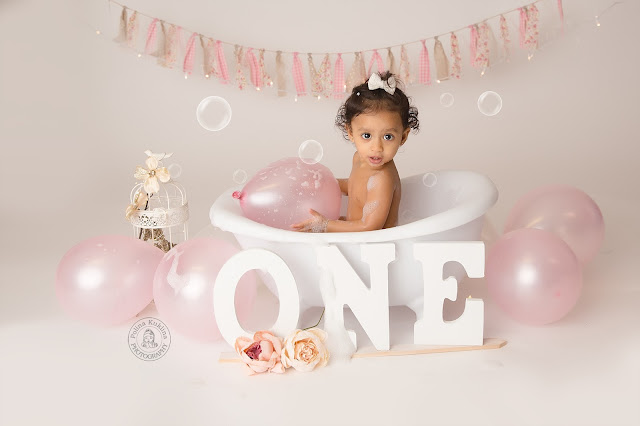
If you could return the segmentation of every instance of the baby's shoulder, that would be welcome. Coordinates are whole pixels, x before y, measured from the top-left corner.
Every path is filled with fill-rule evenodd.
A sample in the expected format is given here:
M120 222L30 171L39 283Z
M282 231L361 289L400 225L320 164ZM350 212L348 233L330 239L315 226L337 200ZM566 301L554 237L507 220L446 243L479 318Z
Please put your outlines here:
M396 185L396 177L392 170L383 169L373 172L375 173L371 174L367 180L367 191L370 191L374 189L389 188L394 188Z

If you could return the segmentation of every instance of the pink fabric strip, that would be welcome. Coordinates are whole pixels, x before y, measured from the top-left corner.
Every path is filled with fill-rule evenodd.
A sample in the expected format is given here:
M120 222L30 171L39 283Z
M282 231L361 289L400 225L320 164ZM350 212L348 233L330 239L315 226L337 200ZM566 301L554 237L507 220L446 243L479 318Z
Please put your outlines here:
M256 57L253 52L253 48L249 48L246 53L247 61L249 65L250 69L250 78L252 83L256 89L260 89L262 86L262 82L260 74L260 68Z
M526 33L527 21L527 14L526 7L524 7L519 9L520 13L520 17L519 34L520 47L522 48L526 47L524 45Z
M222 44L219 39L216 43L216 54L218 62L220 69L220 77L222 84L229 84L229 78L228 69L226 61Z
M450 36L451 46L451 61L452 63L450 76L454 78L459 79L461 78L461 56L459 48L459 43L456 35L452 32Z
M333 89L335 99L340 99L344 96L345 86L345 76L344 63L341 54L342 53L338 53L334 68L334 91Z
M478 36L477 25L470 25L470 62L472 67L476 67L477 51Z
M380 72L381 74L385 70L383 61L381 56L377 50L374 50L374 52L370 61L370 65L369 66L367 75L370 76L372 72L372 69L374 61L376 62L379 74Z
M560 17L561 21L561 27L563 34L564 32L564 17L562 0L558 0L557 3Z
M197 34L193 32L187 43L187 48L183 64L183 72L190 75L193 70L195 54L195 41Z
M147 35L145 47L145 54L150 54L152 49L156 42L156 38L157 24L158 19L156 18L155 17L149 26L147 33Z
M298 56L298 52L294 52L293 61L293 71L294 83L296 87L296 91L298 96L302 96L306 95L305 85L303 76L302 65L301 61Z
M431 82L430 63L428 51L425 40L421 40L422 46L419 61L419 84L426 84L430 86Z
M510 52L510 44L509 31L506 19L502 14L500 17L500 22L501 36L503 43L503 50L504 56L507 61L509 60Z

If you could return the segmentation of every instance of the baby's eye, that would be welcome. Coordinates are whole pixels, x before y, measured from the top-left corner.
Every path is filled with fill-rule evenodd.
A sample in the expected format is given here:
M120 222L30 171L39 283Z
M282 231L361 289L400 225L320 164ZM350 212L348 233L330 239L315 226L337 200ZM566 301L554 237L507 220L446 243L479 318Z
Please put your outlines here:
M370 133L364 133L361 135L363 139L370 139L371 136Z
M391 134L385 134L384 137L385 140L389 141L393 139L393 135Z

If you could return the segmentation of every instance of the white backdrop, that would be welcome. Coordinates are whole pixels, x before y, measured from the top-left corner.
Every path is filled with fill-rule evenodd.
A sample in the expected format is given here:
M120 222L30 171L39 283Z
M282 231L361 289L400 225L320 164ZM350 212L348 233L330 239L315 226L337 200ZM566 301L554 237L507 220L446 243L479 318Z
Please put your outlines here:
M144 162L143 150L174 151L174 160L183 167L181 181L188 190L191 209L190 229L192 236L208 224L208 208L223 189L233 185L233 171L244 168L250 176L270 162L296 154L300 142L311 138L324 145L324 163L339 177L347 176L352 149L332 125L339 101L275 96L273 89L261 94L250 88L244 91L201 78L198 71L187 81L179 69L166 70L149 57L138 59L135 53L112 42L121 8L103 1L4 1L0 6L1 44L2 50L0 118L4 160L0 169L3 190L0 217L7 244L2 245L3 254L38 252L59 256L77 241L94 235L130 232L123 218L135 166ZM601 26L596 28L594 15L612 3L601 1L564 1L568 31L564 37L555 37L559 20L555 0L540 3L542 37L554 37L530 62L517 47L517 28L510 26L514 57L510 64L499 64L480 78L468 65L468 30L462 35L463 79L426 87L415 85L406 89L420 111L421 133L410 136L405 152L396 157L402 177L435 169L473 169L490 175L502 193L498 204L489 214L499 229L515 200L531 188L548 183L565 183L577 186L596 198L602 194L626 195L637 178L638 98L640 87L635 80L640 56L630 41L638 38L638 4L630 1L614 6L599 18ZM290 2L279 0L254 6L244 2L167 1L131 0L129 7L229 42L275 50L326 51L354 51L413 41L452 30L527 3L508 0L400 2ZM226 98L234 111L230 126L219 132L205 131L196 121L195 110L201 99L214 94ZM503 99L503 110L494 118L480 114L475 101L485 90L497 91ZM443 92L453 93L456 103L450 108L441 107L438 99ZM411 67L416 75L418 58L414 55ZM144 38L147 26L141 26L139 38ZM35 245L25 235L39 236ZM233 58L227 59L233 74Z
M130 234L124 215L136 165L144 162L143 150L171 151L183 170L181 181L189 192L191 236L207 226L209 206L223 190L233 185L233 171L243 168L250 175L274 160L295 155L301 142L312 138L324 144L324 162L339 178L348 174L352 149L333 126L338 101L283 98L224 85L196 76L185 80L180 70L168 70L112 42L121 9L101 0L0 0L0 188L0 424L254 424L256 416L281 423L339 424L338 413L350 424L472 424L637 425L640 389L637 260L640 255L637 194L640 86L637 81L640 4L627 0L600 15L598 28L594 16L612 4L607 0L564 0L567 31L563 37L553 37L558 23L555 0L541 4L542 36L553 36L531 61L516 49L512 63L496 66L481 77L468 67L468 32L461 38L464 79L427 87L407 88L420 112L421 132L411 136L396 162L402 177L437 169L471 169L487 174L497 184L501 197L488 216L500 231L513 203L530 189L548 183L574 184L592 196L602 209L607 226L605 242L596 260L585 268L583 293L575 309L563 320L545 327L528 327L507 318L487 296L486 286L473 282L459 294L485 298L485 335L510 342L501 350L370 360L303 376L245 378L238 369L214 362L225 345L201 344L174 333L171 353L160 363L141 363L124 344L129 324L104 330L68 318L57 304L53 285L56 266L64 253L80 240L103 234ZM129 7L232 43L275 50L329 52L363 50L413 41L462 27L527 2L510 0L349 1L327 0L320 2L273 0L266 2L130 0ZM208 132L197 124L195 110L201 99L214 94L226 98L234 111L230 126L219 132ZM503 110L495 117L482 116L475 105L479 95L489 89L502 95ZM456 97L452 108L442 108L438 98L447 91ZM511 26L512 42L517 46L517 29ZM393 319L408 315L392 311Z

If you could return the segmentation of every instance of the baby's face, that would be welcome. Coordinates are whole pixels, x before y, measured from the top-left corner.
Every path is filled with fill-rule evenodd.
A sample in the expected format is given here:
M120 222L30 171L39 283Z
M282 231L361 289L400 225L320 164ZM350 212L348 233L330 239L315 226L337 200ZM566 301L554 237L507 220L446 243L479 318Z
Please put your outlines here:
M410 129L403 130L402 121L399 113L383 110L376 112L361 114L352 119L350 128L348 132L350 140L355 144L358 153L362 161L370 167L376 169L380 168L393 159L401 145L405 142Z

